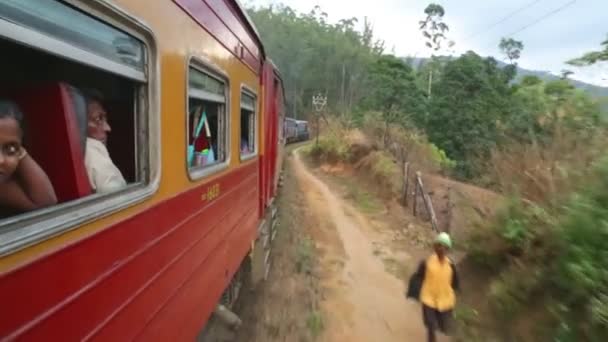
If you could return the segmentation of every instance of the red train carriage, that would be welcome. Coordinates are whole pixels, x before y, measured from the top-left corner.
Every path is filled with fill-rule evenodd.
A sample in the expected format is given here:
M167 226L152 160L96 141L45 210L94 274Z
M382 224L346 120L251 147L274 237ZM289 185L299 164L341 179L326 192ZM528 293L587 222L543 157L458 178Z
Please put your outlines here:
M147 1L125 0L10 0L0 1L0 44L2 52L0 100L13 102L22 111L25 120L23 145L49 178L56 195L58 204L28 211L13 210L10 200L0 206L0 340L40 341L121 340L170 341L194 340L224 295L227 303L232 301L235 275L245 264L256 281L265 275L267 269L282 141L283 90L279 74L265 54L260 38L240 5L234 0L169 0ZM92 173L93 147L104 148L124 183L107 191ZM90 130L102 124L108 141L96 138ZM100 107L105 117L94 118Z

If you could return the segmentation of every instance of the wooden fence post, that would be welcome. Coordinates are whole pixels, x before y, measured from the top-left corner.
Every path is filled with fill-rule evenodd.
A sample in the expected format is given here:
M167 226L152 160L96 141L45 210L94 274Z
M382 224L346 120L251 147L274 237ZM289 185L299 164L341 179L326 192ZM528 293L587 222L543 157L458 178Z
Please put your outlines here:
M420 188L420 191L425 204L425 207L431 218L431 223L434 230L438 232L438 230L439 232L437 219L435 214L430 196L424 191L424 188L420 171L418 171L417 173L416 171L416 176L417 188Z
M417 181L414 186L415 187L413 199L413 205L412 203L413 209L413 216L416 217L417 215L417 200L420 189L419 188L419 184Z
M404 182L402 198L402 202L405 207L407 207L408 203L409 180L409 162L405 162L404 165Z

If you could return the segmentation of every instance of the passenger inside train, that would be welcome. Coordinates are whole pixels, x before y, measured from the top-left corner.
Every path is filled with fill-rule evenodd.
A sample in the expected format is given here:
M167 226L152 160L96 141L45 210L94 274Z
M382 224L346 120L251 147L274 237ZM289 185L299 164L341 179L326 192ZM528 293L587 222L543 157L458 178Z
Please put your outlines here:
M21 111L16 104L7 100L0 99L0 218L56 204L57 200L53 187L47 175L30 155L23 146L23 136L24 132L23 117Z
M0 49L3 54L3 62L0 67L4 82L0 87L0 96L3 100L1 118L2 128L0 146L0 221L40 208L80 200L92 195L113 193L131 184L145 182L147 169L145 156L148 136L146 106L141 101L147 85L133 76L126 77L117 72L109 72L87 60L76 61L7 39L0 39ZM62 40L76 45L85 43L119 62L131 57L129 64L139 67L140 57L125 56L122 50L112 44L125 40L111 39L125 34L105 25L103 35L87 41L85 35L96 33L91 30L69 30L71 35L59 30L55 31ZM27 125L20 127L17 123L22 119ZM142 44L132 39L129 44Z
M85 153L85 165L91 186L94 191L98 193L110 192L126 186L126 182L121 172L116 166L112 160L107 148L108 134L112 131L108 121L108 115L103 105L103 95L96 90L91 89L84 91L87 110L87 135Z

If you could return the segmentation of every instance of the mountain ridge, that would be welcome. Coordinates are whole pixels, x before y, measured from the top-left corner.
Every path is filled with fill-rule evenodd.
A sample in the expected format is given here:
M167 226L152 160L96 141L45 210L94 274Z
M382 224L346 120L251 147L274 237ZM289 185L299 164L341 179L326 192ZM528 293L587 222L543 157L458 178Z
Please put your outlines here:
M595 98L608 97L608 87L603 87L572 79L567 80L575 87L585 91ZM544 81L551 81L558 80L561 78L547 71L533 70L522 68L517 65L517 72L516 81L526 76L535 76ZM417 69L431 58L411 57L403 57L402 59L408 62L413 68ZM499 66L503 67L508 64L496 59ZM441 56L440 59L450 59L455 58L450 56Z

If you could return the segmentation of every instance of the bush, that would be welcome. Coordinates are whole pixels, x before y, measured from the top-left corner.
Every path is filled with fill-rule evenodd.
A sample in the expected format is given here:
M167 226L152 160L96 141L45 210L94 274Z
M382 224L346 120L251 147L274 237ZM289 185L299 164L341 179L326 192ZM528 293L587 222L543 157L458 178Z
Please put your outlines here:
M329 133L319 138L319 142L314 144L310 149L310 156L314 158L316 161L334 163L340 161L346 161L350 159L350 151L348 143L344 137L340 137L334 133Z
M456 161L449 159L444 151L439 148L435 145L429 142L430 153L433 161L440 165L441 169L448 172L453 170L457 165Z
M608 247L608 158L604 158L597 165L585 187L574 196L570 200L564 208L565 216L560 227L559 233L563 240L562 248L557 259L557 265L554 280L559 290L560 301L566 306L571 308L570 312L576 312L573 308L578 308L582 315L573 316L567 313L562 315L561 320L568 322L571 329L585 340L592 340L608 334L608 268Z
M542 206L514 197L497 216L494 224L486 232L485 241L499 239L504 247L483 251L487 255L495 254L504 255L506 247L508 257L498 271L499 275L492 283L490 293L490 303L501 320L515 318L530 304L542 300L534 306L541 306L553 320L553 338L557 341L601 341L603 337L608 336L608 222L608 156L595 164L583 177L584 183L574 194L557 202L546 203ZM488 247L478 236L476 243ZM478 249L472 251L479 256L483 256Z

